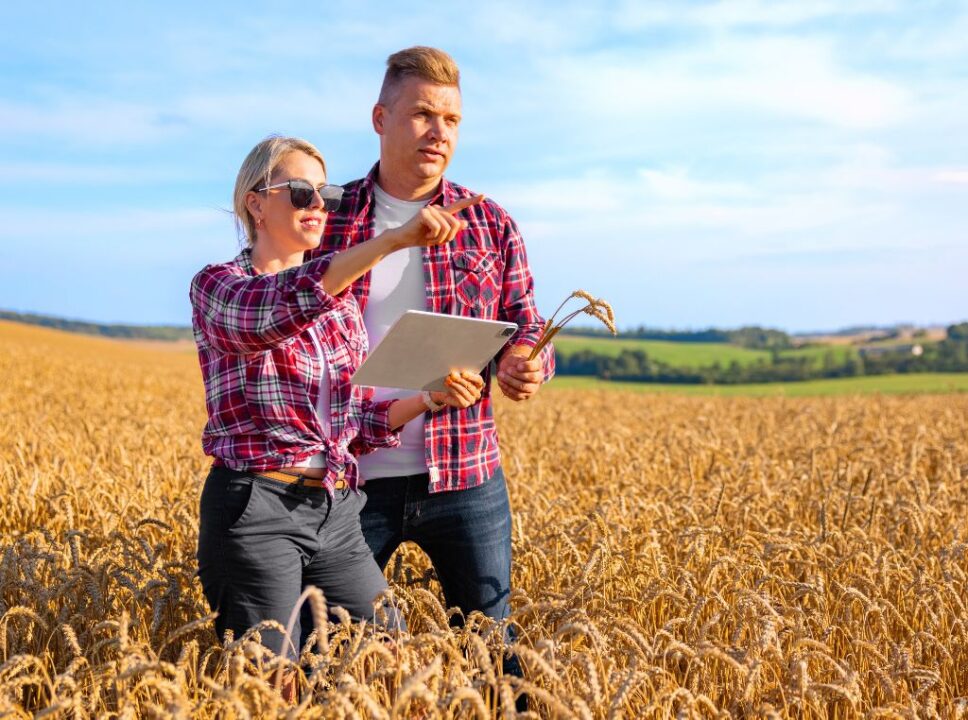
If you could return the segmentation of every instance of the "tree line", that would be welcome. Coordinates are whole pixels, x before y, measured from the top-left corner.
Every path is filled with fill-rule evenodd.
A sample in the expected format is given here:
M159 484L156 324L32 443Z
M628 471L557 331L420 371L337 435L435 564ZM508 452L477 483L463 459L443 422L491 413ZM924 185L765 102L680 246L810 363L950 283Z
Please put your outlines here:
M641 325L630 330L623 330L620 335L625 339L659 340L686 343L714 343L731 344L750 349L788 349L794 346L790 335L779 330L757 326L746 326L735 329L710 328L693 331L665 330L650 328ZM602 328L567 328L561 333L573 336L600 337L611 337L610 331Z

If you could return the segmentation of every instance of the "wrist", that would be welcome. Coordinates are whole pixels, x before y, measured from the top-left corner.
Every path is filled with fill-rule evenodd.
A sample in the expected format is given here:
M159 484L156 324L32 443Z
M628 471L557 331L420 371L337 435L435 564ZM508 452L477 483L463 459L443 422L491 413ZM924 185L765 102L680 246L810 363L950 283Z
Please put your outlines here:
M436 412L442 409L446 406L444 403L438 403L434 401L429 391L421 391L421 398L423 403L429 411Z
M505 364L516 362L520 360L528 360L532 349L531 347L524 345L514 345L505 347L502 351L498 363L499 369L503 369Z
M385 231L381 234L379 238L382 242L384 254L388 254L407 247L403 233L397 228L393 228Z

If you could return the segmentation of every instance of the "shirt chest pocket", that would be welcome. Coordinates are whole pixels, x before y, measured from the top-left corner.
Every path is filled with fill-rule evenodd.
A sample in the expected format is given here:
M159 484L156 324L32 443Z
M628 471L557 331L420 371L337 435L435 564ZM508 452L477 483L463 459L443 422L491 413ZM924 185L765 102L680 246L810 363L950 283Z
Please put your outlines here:
M337 343L337 351L343 351L348 358L351 371L355 371L364 361L367 350L367 341L362 329L351 325L341 318L337 324L337 331L331 335L332 341Z
M454 252L451 259L454 276L454 285L456 297L461 304L480 311L488 311L496 307L500 295L501 279L501 269L499 263L499 256L495 253L477 249L465 249Z
M367 341L361 330L334 313L325 317L323 322L317 327L314 342L317 358L317 362L326 364L328 373L354 372L363 361L367 348Z

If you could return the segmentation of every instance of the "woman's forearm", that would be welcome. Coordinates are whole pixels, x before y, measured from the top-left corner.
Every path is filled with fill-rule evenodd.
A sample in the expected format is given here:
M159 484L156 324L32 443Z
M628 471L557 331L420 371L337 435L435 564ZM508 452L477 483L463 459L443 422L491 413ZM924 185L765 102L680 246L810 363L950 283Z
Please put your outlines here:
M414 395L409 397L397 400L391 404L388 413L388 423L393 431L395 431L407 423L425 412L428 409L420 395Z
M394 230L387 230L379 236L333 255L322 277L322 286L326 293L334 296L339 294L378 263L381 259L404 246L399 241L399 233Z

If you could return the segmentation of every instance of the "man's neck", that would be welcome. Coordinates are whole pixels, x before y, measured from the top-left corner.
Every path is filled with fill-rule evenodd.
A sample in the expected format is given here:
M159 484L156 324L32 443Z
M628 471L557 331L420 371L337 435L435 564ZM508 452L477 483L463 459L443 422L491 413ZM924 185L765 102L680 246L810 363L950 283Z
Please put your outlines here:
M380 188L389 195L399 200L410 201L428 200L435 195L442 181L441 177L429 179L424 182L415 182L411 179L399 178L390 173L383 172L381 167L377 174L376 181Z

